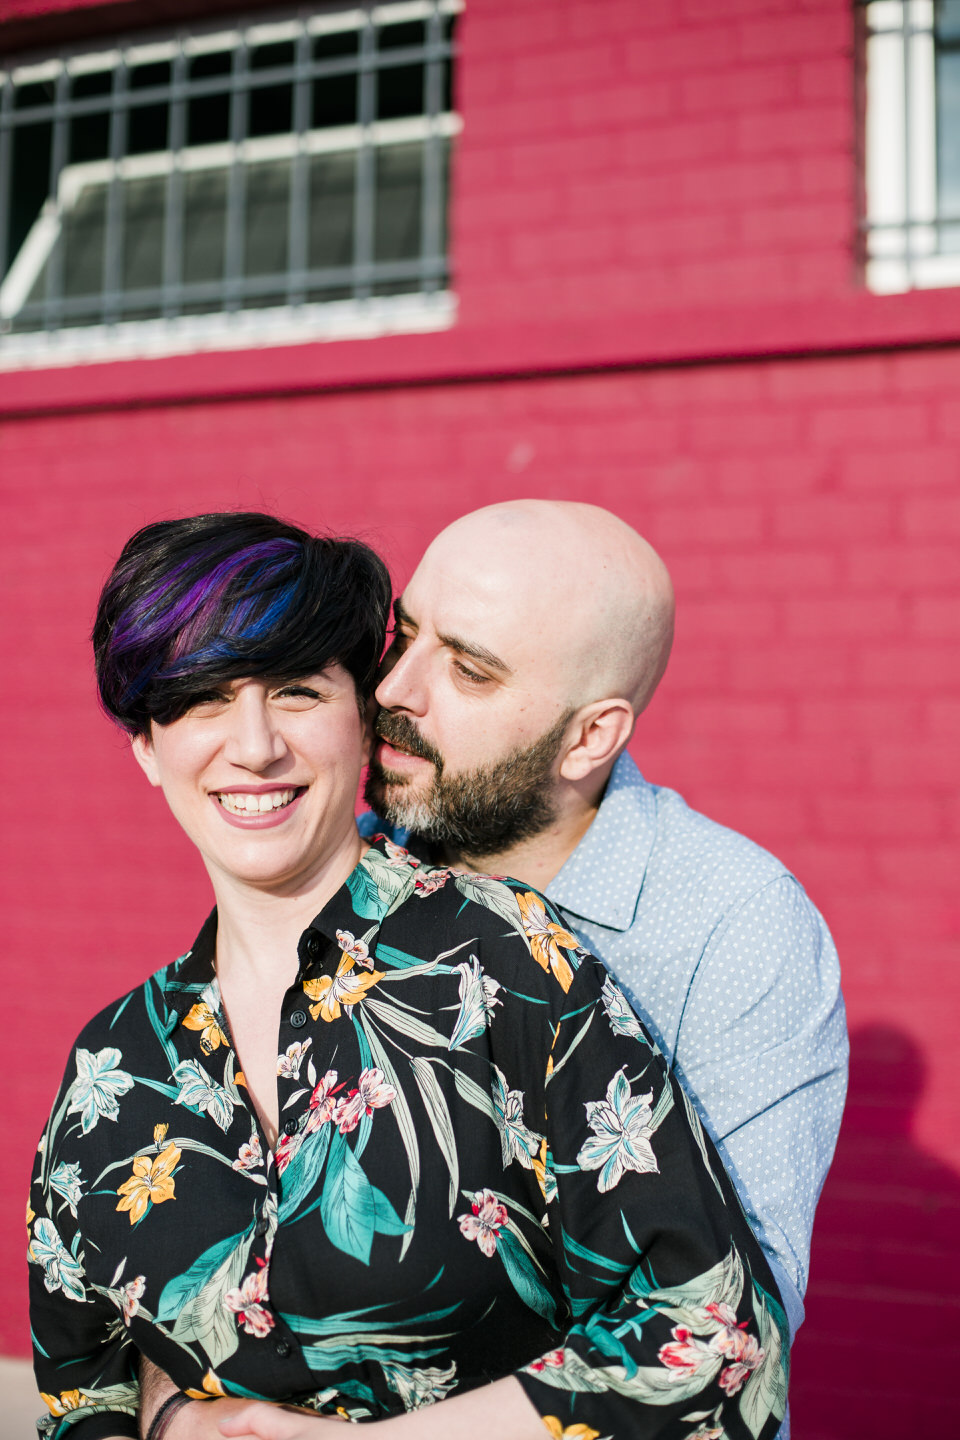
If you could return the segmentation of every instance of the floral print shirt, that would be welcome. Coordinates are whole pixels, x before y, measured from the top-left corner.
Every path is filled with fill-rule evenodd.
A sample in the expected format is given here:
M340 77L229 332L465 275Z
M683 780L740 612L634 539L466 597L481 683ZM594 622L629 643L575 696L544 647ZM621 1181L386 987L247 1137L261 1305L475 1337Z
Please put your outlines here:
M285 1400L362 1423L417 1408L511 1374L519 1380L550 1436L592 1440L749 1440L775 1436L786 1402L786 1325L773 1279L708 1138L614 981L565 928L548 902L521 883L431 869L381 837L299 941L299 970L281 1005L277 1068L281 1138L269 1152L232 1046L214 971L215 913L191 951L95 1018L79 1037L37 1154L28 1218L35 1368L50 1413L37 1424L46 1440L136 1436L138 1354L150 1357L188 1394Z

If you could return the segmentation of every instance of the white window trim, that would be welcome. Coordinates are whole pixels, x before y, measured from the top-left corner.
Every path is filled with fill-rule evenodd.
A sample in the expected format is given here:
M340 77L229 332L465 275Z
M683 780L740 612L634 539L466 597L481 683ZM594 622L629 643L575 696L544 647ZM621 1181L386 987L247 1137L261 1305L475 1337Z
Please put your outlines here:
M878 294L900 293L912 289L960 285L960 253L937 253L937 173L934 14L933 0L872 0L866 7L866 246L865 278L868 288Z

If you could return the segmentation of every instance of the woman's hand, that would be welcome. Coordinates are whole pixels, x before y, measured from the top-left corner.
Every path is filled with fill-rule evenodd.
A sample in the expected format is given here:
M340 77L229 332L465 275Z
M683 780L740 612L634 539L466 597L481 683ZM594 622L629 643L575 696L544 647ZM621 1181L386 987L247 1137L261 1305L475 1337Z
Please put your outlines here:
M336 1435L336 1440L342 1440L341 1420L318 1416L302 1409L263 1402L245 1402L233 1413L221 1419L218 1427L220 1435L236 1440L292 1440L329 1440Z

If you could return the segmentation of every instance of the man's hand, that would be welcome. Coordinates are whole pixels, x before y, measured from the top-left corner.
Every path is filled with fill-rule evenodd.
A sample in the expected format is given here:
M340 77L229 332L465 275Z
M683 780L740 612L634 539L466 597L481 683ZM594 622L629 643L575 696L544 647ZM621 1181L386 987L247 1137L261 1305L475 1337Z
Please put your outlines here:
M233 1416L240 1410L249 1407L249 1402L235 1399L212 1399L208 1401L199 1401L183 1406L173 1417L167 1432L168 1440L222 1440L218 1422ZM178 1393L178 1388L165 1373L148 1360L142 1357L140 1370L141 1400L139 1416L141 1440L145 1437L152 1421L160 1407L171 1396ZM255 1440L248 1431L233 1432L244 1440Z

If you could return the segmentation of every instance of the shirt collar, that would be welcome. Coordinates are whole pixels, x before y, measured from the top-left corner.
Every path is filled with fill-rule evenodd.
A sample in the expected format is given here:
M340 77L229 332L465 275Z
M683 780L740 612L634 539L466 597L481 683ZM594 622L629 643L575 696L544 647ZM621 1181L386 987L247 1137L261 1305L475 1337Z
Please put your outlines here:
M632 758L624 751L614 765L598 813L583 838L546 889L549 898L567 914L615 931L627 931L634 921L645 873L656 836L656 802L653 788L645 780Z
M413 892L420 863L384 835L376 838L344 884L305 929L299 940L300 973L303 978L322 965L330 952L326 943L320 951L309 946L310 934L318 934L341 950L340 938L348 932L371 948L375 945L382 920ZM182 1020L215 978L217 912L215 907L204 923L191 949L177 961L164 986L168 1005Z

